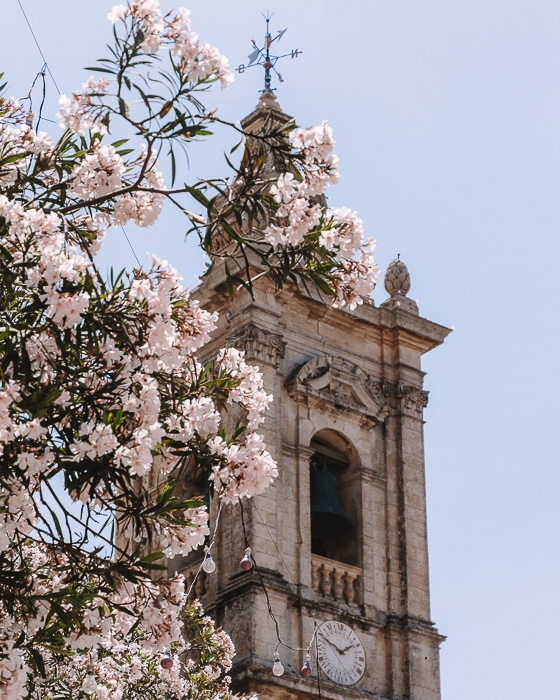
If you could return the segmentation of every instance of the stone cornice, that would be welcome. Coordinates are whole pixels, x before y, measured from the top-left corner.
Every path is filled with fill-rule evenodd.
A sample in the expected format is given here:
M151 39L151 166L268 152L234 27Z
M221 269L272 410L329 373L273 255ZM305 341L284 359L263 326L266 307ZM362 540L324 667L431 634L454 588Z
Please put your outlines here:
M317 696L317 678L303 678L299 673L299 669L292 669L289 665L281 679L275 679L271 672L271 660L260 659L254 656L234 661L231 673L235 684L244 692L250 691L260 697L268 698L279 697L291 697L303 700L315 700ZM327 679L321 678L321 696L330 700L346 700L350 698L360 699L366 697L375 700L389 700L383 696L366 690L360 686L344 686L338 685Z
M422 636L427 636L431 638L439 644L446 640L446 636L440 634L432 621L412 615L404 615L388 614L385 625L388 628L395 628L401 630L405 630L411 633L415 633Z

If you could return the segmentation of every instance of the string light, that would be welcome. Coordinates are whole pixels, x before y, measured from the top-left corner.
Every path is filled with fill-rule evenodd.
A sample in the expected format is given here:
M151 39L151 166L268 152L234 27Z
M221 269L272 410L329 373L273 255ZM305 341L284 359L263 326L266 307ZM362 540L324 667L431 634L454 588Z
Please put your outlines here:
M239 501L240 505L241 523L246 546L245 556L249 556L252 566L259 577L260 583L265 595L269 617L272 619L275 625L276 636L278 641L276 646L272 671L274 675L281 676L284 672L284 668L279 659L278 648L281 646L295 652L301 651L305 652L305 661L301 669L301 675L308 677L312 675L311 658L310 653L316 638L318 628L317 621L313 618L314 628L310 643L305 647L294 647L281 640L279 629L279 623L272 609L270 598L257 562L252 554L251 548L248 545L249 541L247 535L244 515L243 502ZM317 675L318 693L320 699L321 693L319 678ZM266 525L259 513L262 523ZM294 578L288 568L289 575ZM270 537L270 532L266 529ZM270 539L274 542L273 538Z
M272 670L273 674L278 677L282 676L284 673L284 668L281 662L280 661L278 652L276 651L274 654L274 662Z
M240 563L240 568L244 571L250 571L253 567L253 562L251 556L251 547L246 547L244 555Z
M310 655L308 652L305 657L305 661L301 669L301 675L305 677L309 677L312 673L312 669L310 661Z
M207 573L212 573L216 567L215 563L211 556L210 551L215 542L217 532L221 514L223 508L224 502L220 500L220 503L211 539L205 550L205 556L189 586L186 597L189 598L195 586L201 571L203 570ZM212 568L209 572L205 566Z
M207 573L212 573L216 570L216 565L209 550L206 552L202 566L203 570Z
M90 695L95 694L98 688L94 673L94 669L93 665L88 665L87 669L87 673L82 685L82 689L86 694Z
M174 661L170 651L166 650L160 660L160 666L165 669L170 669L174 666Z

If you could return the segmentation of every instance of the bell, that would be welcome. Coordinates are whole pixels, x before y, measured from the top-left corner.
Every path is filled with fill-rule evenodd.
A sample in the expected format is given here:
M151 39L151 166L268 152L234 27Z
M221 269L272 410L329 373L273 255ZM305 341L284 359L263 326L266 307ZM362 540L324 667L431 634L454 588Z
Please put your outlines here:
M313 536L318 539L328 539L340 536L349 532L352 527L352 521L349 515L341 506L338 499L337 480L334 474L325 470L311 469L310 474L311 512L311 520Z

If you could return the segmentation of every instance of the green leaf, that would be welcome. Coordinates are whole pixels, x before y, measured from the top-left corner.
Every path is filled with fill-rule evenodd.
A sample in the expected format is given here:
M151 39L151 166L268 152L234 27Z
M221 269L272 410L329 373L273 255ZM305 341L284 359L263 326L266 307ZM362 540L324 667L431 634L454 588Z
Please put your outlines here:
M104 73L116 75L117 71L106 68L99 66L94 66L92 67L85 67L84 70L85 70Z
M210 200L199 190L193 187L185 185L185 190L197 201L201 204L207 209L211 208L210 207Z

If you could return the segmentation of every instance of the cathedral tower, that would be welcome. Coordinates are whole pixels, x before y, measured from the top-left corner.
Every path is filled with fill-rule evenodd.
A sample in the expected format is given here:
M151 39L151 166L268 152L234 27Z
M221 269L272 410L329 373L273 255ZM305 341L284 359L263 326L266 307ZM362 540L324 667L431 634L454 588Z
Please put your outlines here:
M385 274L385 287L390 297L378 307L370 300L352 311L332 309L319 299L289 284L279 293L265 275L255 281L253 298L243 289L227 302L223 264L216 261L196 292L204 308L220 311L219 327L204 354L210 359L221 346L235 346L262 369L266 390L275 396L262 431L279 467L278 479L262 496L223 511L213 554L217 571L197 581L197 591L210 614L232 635L237 651L232 675L237 689L267 698L356 698L363 696L387 700L439 700L439 646L442 640L430 617L423 434L423 411L429 398L423 388L422 355L442 343L450 330L418 315L418 306L407 296L411 281L404 263L395 259ZM256 129L268 118L287 120L270 93L264 94L256 110L243 122L246 130ZM250 572L239 568L248 542L256 565ZM300 673L310 642L311 676ZM280 677L272 673L275 651L285 671ZM192 576L197 564L193 562L184 572Z

